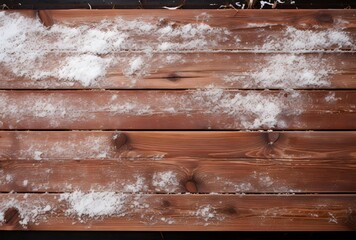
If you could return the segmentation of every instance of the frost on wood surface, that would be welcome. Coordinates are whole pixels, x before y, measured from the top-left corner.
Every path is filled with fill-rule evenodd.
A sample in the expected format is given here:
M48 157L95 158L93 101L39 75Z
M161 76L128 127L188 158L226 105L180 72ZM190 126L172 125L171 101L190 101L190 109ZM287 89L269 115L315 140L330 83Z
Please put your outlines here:
M202 114L206 116L207 125L211 124L208 121L218 115L222 116L227 120L220 125L226 128L233 128L252 129L280 127L284 127L283 117L300 114L303 110L305 97L291 90L283 92L235 91L227 91L210 85L209 88L179 92L167 92L163 94L149 91L142 95L131 95L126 92L121 95L111 93L101 94L99 98L97 95L94 102L89 95L74 95L62 93L37 93L10 95L5 92L0 93L0 121L7 122L10 129L15 128L19 124L26 125L31 118L42 122L42 126L63 128L64 124L76 122L92 122L99 119L100 113L113 118L123 116L137 116L144 117L152 115L159 115L171 116L182 115L188 118L193 114ZM299 102L298 106L291 107L297 101ZM41 157L41 154L36 156Z
M66 82L69 86L78 81L84 87L92 86L98 80L105 76L108 68L114 66L120 66L123 70L123 74L134 80L138 76L147 74L153 51L202 50L216 46L220 42L225 41L230 34L229 30L222 28L212 27L202 21L194 23L182 24L152 17L150 22L141 19L133 20L125 20L121 18L107 19L95 24L86 24L75 26L68 24L56 24L47 30L38 20L22 16L19 14L0 12L0 32L4 33L0 37L0 64L4 65L9 72L18 77L24 77L36 80L51 78L56 78ZM132 58L129 53L118 56L114 52L128 50L142 50L142 56ZM62 62L48 62L48 59L55 59L60 58Z
M209 25L209 15L203 13L196 17L196 21L192 23L182 23L156 17L148 19L126 20L122 18L108 19L95 23L76 25L67 23L55 24L48 30L38 20L13 13L0 12L0 31L4 34L0 35L0 64L4 66L3 76L9 78L17 78L22 77L36 81L36 86L47 87L82 85L84 87L97 87L99 81L106 82L108 69L119 69L128 79L126 86L134 86L137 80L169 64L178 63L184 61L171 52L188 51L211 51L217 48L219 44L229 41L231 49L240 49L242 45L239 37L239 33L225 28L214 27ZM339 19L330 30L321 30L316 27L311 30L297 29L292 27L288 27L280 32L274 33L266 39L265 43L259 46L249 46L256 51L286 51L301 52L328 49L346 49L354 48L354 43L351 35L343 29L343 22ZM167 57L153 61L155 51L167 53ZM261 26L268 28L269 24L259 23L253 24L249 23L247 27ZM61 81L42 81L49 79L58 79ZM138 50L140 53L132 53ZM234 44L230 43L233 38Z
M285 88L289 89L296 88L304 88L311 87L315 88L322 87L328 87L330 83L329 79L331 74L335 72L334 65L335 63L326 61L320 56L310 56L294 54L277 54L269 57L266 62L257 64L255 69L238 75L234 74L227 75L223 78L228 83L241 82L244 88Z

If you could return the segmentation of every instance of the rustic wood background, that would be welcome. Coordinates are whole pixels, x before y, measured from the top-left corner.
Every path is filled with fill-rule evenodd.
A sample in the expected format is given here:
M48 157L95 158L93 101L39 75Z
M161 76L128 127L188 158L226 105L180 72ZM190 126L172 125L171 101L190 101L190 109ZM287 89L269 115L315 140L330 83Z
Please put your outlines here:
M186 61L176 64L163 66L148 76L138 79L134 86L128 83L120 68L109 69L105 78L94 86L87 87L76 84L69 86L59 79L51 78L39 82L23 77L15 78L0 65L3 77L0 82L0 97L9 103L0 112L1 117L0 148L0 169L2 176L13 175L13 181L0 181L0 202L9 199L43 202L56 206L56 212L45 214L43 221L29 224L26 228L32 230L150 230L166 231L207 230L211 231L268 230L356 230L356 224L356 95L355 54L353 49L342 49L336 52L307 52L301 54L308 58L322 55L326 61L335 63L329 86L296 88L301 97L307 96L310 101L302 103L303 112L298 117L282 112L280 120L286 124L274 127L272 132L266 127L255 129L265 131L246 131L244 125L225 113L203 114L198 103L183 107L179 99L189 99L195 90L213 84L224 89L225 94L261 92L259 86L245 87L238 82L229 85L211 71L227 74L232 70L237 72L252 71L256 63L264 62L277 53L273 51L258 53L253 52L253 46L260 46L267 36L279 36L282 27L289 26L295 27L317 25L319 29L329 29L335 18L347 21L345 29L355 38L356 10L281 10L272 12L256 10L238 11L230 10L203 10L210 15L209 24L216 27L225 27L240 35L243 40L239 48L232 49L229 41L213 46L214 53L207 51L196 52L174 51ZM159 189L149 184L141 194L150 205L149 209L136 209L127 217L107 217L84 222L76 221L66 215L67 204L57 202L59 194L77 189L84 191L110 191L123 192L133 199L138 193L127 190L122 183L135 181L135 174L151 180L154 172L171 171L175 173L179 184L171 189ZM143 12L136 10L50 10L43 13L56 23L67 22L75 25L98 22L103 19L118 16L128 19L153 16L165 18L181 24L195 22L195 16L201 14L201 10L178 11L150 10ZM50 100L54 103L63 101L64 108L72 112L85 113L76 119L63 118L59 113L39 118L29 108L35 99ZM129 113L113 115L106 111L106 106L123 104L121 98L143 106L147 104L152 106L152 114L133 116ZM17 230L25 228L19 222L20 216L16 209L10 209L5 216L5 222L0 228L4 230ZM215 205L214 212L219 218L207 221L189 215L197 206ZM156 216L167 219L175 219L173 225L160 221L148 225L149 220L142 220L142 215L149 211L149 217ZM236 28L236 23L277 24L277 27L260 27ZM282 88L270 86L271 91L261 93L262 97L279 96ZM167 102L167 97L173 99L168 105L181 111L177 113L162 112L162 106ZM235 184L225 184L248 181L253 187L237 189ZM62 59L48 56L48 65L56 65ZM274 180L272 184L261 184L258 177L267 177ZM35 18L37 13L30 10L21 10L21 14ZM328 102L323 100L331 94L340 101ZM154 53L153 61L164 57L165 53ZM22 109L20 115L12 113L9 105L16 109ZM142 1L153 7L160 1ZM142 49L126 49L137 54L142 54ZM40 155L39 159L30 146L35 146ZM339 1L342 6L353 3L349 1ZM32 2L35 8L46 7ZM100 155L100 149L105 149L105 155ZM195 59L200 59L199 64L194 64ZM119 95L120 99L110 101ZM55 150L62 145L62 151ZM26 1L21 1L27 8Z

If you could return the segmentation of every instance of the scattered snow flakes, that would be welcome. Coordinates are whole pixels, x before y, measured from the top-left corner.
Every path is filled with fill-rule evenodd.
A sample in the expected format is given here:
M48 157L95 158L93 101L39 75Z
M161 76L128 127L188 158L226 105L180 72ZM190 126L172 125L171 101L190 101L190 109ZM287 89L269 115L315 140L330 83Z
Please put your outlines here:
M137 78L150 73L149 69L153 51L190 50L194 51L208 47L213 47L222 41L226 41L231 32L224 28L212 27L202 22L182 24L155 18L149 19L126 20L119 18L102 21L98 23L75 26L68 24L55 24L49 29L45 28L38 19L29 18L16 13L10 13L0 12L0 32L5 33L0 36L0 63L15 77L24 77L34 80L41 80L55 78L61 80L70 86L77 82L86 87L95 86L96 82L104 77L110 67L120 66L124 75L135 83ZM132 59L132 54L125 53L117 54L123 50L140 50L146 53L144 59L140 56ZM166 64L163 60L158 65ZM130 61L129 68L125 66ZM62 60L59 64L58 59ZM204 15L204 19L208 17Z
M155 172L152 178L152 186L154 186L156 191L163 191L169 193L176 191L179 187L180 186L179 182L177 178L177 174L172 171L168 171L164 172Z
M243 93L236 93L217 88L208 88L206 89L198 90L193 93L194 101L203 108L205 113L223 113L235 119L235 124L246 129L255 129L263 127L273 128L281 125L284 121L280 121L279 116L282 113L286 113L292 104L298 100L301 104L303 99L297 94L290 94L286 99L283 92L279 94L273 95L274 94L267 95L262 92L250 91L246 91ZM300 104L299 108L294 108L293 112L287 114L296 115L302 113L302 107Z
M192 214L200 219L204 220L204 225L206 226L212 223L216 223L216 221L222 221L226 218L225 217L217 212L214 206L213 206L209 204L207 205L203 205L199 206L197 210Z
M60 195L60 201L65 201L69 204L69 208L66 212L67 215L77 217L81 222L85 222L85 216L93 219L98 219L106 216L117 215L125 215L124 210L124 206L126 199L126 195L120 193L110 192L93 192L85 193L78 191L71 193L64 193Z
M227 82L241 82L244 88L265 88L269 89L274 88L288 88L292 89L296 88L317 87L326 87L330 85L329 79L329 75L334 72L333 63L328 62L319 56L315 57L295 54L278 54L269 57L266 63L261 63L257 65L257 69L249 72L242 73L239 75L228 75L223 78Z
M136 182L132 184L133 183L126 183L124 186L124 192L136 193L140 192L144 192L148 190L148 187L145 182L146 182L146 179L144 177L140 176L135 176L135 178Z
M40 151L34 151L34 155L33 159L36 160L42 160L41 155L44 153Z
M293 27L287 27L282 38L280 36L276 37L272 36L268 37L261 49L260 50L257 46L256 50L281 51L285 51L304 52L312 50L335 49L353 49L355 45L352 38L349 33L341 30L336 29L322 30L300 30Z
M329 103L331 103L335 102L339 100L341 100L341 98L337 97L335 97L335 93L333 92L329 93L325 98L325 101Z
M20 220L19 223L24 227L30 223L34 223L35 224L46 219L46 214L51 213L54 208L51 204L45 201L27 199L27 195L23 195L23 199L17 199L14 197L9 198L0 200L0 224L4 223L5 219L5 213L10 209L15 209L18 211Z
M328 212L329 218L329 223L333 223L338 224L338 221L334 214L330 212Z

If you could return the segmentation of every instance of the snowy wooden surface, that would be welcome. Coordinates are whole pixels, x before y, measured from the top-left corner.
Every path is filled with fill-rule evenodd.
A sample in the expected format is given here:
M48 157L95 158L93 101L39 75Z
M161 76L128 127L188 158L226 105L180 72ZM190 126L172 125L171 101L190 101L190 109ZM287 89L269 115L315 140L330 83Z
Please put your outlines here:
M355 40L356 10L281 10L265 11L253 10L239 11L231 10L144 10L83 10L15 11L0 12L0 176L0 229L11 230L27 229L32 230L160 230L356 230L356 73Z

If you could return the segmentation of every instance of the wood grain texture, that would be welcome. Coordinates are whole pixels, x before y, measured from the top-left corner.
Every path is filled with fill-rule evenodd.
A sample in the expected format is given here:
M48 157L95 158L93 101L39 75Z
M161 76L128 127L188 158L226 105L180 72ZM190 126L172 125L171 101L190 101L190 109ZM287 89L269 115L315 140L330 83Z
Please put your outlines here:
M354 31L355 17L354 19L355 10L350 9L346 10L274 10L272 19L269 11L252 10L248 10L236 12L233 8L225 10L204 10L205 15L201 10L172 11L162 10L57 10L48 10L48 14L52 17L54 23L65 23L73 26L77 26L81 24L94 24L106 19L112 19L119 17L128 21L137 20L137 16L140 16L140 21L151 23L161 22L163 18L166 22L172 22L177 26L193 23L205 23L217 28L225 28L231 32L224 41L220 42L216 45L206 46L205 50L253 50L257 47L261 47L268 36L277 39L285 37L283 31L287 26L291 26L303 29L310 29L312 25L316 29L327 29L335 27L342 27L344 31L349 32L354 38L356 33ZM144 38L130 34L136 40L135 50L142 50L140 45L145 44L154 38ZM23 11L16 11L31 16L31 12L25 10ZM236 35L240 40L236 45ZM131 45L130 49L133 50Z
M8 66L0 65L0 89L81 89L86 88L129 89L139 88L148 89L173 89L202 88L213 85L216 87L227 88L252 89L269 89L294 88L315 89L356 88L356 58L354 53L347 53L301 54L297 57L303 62L309 62L303 71L315 73L321 68L331 69L327 76L313 76L322 79L323 84L315 85L302 84L301 80L283 79L269 81L267 76L265 81L258 81L256 75L263 71L273 73L276 69L276 62L271 59L280 55L273 54L235 53L229 53L155 53L148 58L144 53L117 53L114 58L119 59L119 63L113 65L108 69L105 76L94 81L89 86L84 86L78 81L66 81L62 79L50 78L39 80L34 80L28 77L19 77L13 74ZM71 55L65 54L57 55L50 52L41 64L32 64L33 70L37 71L41 70L48 71L57 67ZM130 67L130 61L140 57L145 58L145 67L136 75L129 75L124 72ZM287 58L290 54L279 54ZM297 73L296 69L287 68ZM289 74L286 69L285 76Z
M280 231L295 230L355 230L355 218L356 204L354 195L307 195L285 196L251 195L198 195L194 194L186 195L140 195L140 205L147 207L133 207L129 201L135 200L135 196L127 196L120 213L126 216L113 216L95 220L86 220L85 215L81 215L82 224L76 216L66 216L65 212L68 208L68 202L58 200L59 195L53 194L27 194L25 200L22 194L0 194L0 202L16 200L23 206L30 205L41 209L48 205L51 210L42 212L36 216L35 224L30 222L26 228L30 230L146 230L166 231L173 230L177 231L198 230L210 231L225 230L243 231L250 230ZM8 224L3 224L0 229L15 230L25 229L19 224L20 216L16 215L10 219ZM207 215L201 214L203 208L208 208Z
M202 91L65 91L61 92L55 91L0 91L1 106L0 111L2 129L271 129L356 129L356 93L352 91L338 91L334 92L324 91L301 91L297 94L275 91L223 91ZM275 120L276 127L264 122L266 118ZM333 96L334 101L327 101L328 96Z
M204 159L215 159L219 160L240 158L241 159L304 159L339 160L356 159L356 131L342 132L313 131L302 132L279 131L269 132L231 132L215 131L209 132L201 131L197 132L183 131L146 131L57 131L0 131L0 160L66 160L70 159L81 160L93 159L112 160L128 160L133 161L143 159L149 160L171 158L183 159L187 158ZM118 134L123 134L127 137L125 143L119 146L115 140Z
M58 192L79 190L84 191L105 191L128 192L135 191L149 193L174 193L189 192L186 186L186 182L190 181L194 184L197 192L204 193L214 192L221 193L286 193L301 192L305 193L340 192L356 192L356 160L281 160L277 159L269 160L263 160L259 159L249 160L234 159L222 161L218 161L190 159L179 159L175 158L156 161L144 160L132 162L126 162L110 160L64 161L0 161L0 168L1 173L0 182L0 192Z

